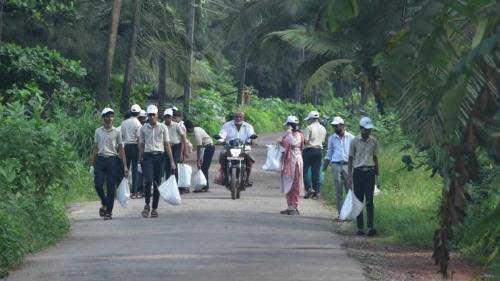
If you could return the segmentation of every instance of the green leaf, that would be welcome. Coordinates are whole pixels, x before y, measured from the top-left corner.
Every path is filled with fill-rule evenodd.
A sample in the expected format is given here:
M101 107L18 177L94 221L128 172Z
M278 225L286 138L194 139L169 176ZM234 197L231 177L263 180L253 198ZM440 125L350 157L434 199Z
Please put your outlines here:
M486 31L487 25L489 19L486 17L484 18L482 18L476 27L476 31L472 42L472 48L475 48L480 44L484 37Z

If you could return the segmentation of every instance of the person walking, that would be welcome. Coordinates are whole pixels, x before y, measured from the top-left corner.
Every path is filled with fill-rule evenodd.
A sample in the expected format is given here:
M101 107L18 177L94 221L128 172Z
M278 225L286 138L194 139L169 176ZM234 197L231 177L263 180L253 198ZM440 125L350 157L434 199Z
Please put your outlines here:
M143 164L139 160L138 162L138 179L139 177L136 197L134 198L138 199L142 198L144 195L144 188L145 184L144 179L144 174L143 170L144 170ZM145 110L141 110L139 114L138 119L141 124L141 127L145 125L147 120L147 114ZM140 134L140 129L139 131L139 136Z
M303 159L304 163L303 167L304 181L304 185L307 192L304 197L304 199L312 198L313 199L320 199L320 178L323 146L327 135L327 130L319 123L320 114L316 111L311 111L305 120L310 124L305 128L303 132L305 140L305 147L303 153ZM306 176L311 168L311 180Z
M131 116L121 123L121 134L124 145L126 158L127 162L127 166L132 173L132 182L131 199L137 198L138 192L139 179L138 170L138 157L139 151L138 144L140 132L140 128L143 127L138 119L141 109L139 105L135 104L131 108L130 112Z
M91 158L91 169L94 173L94 181L96 191L101 201L101 206L98 214L106 220L111 220L115 196L115 186L122 178L128 176L128 172L126 158L123 146L122 138L119 130L113 126L114 112L111 108L104 108L101 114L103 121L103 126L95 130L93 151ZM119 166L123 164L123 174L119 174ZM106 181L107 189L106 194L104 191L104 181Z
M348 171L349 146L354 137L355 136L345 130L345 125L344 121L340 116L335 116L331 124L335 132L329 137L327 151L323 165L323 171L326 171L330 163L332 164L332 176L334 184L336 199L336 207L339 215L342 207L344 195L343 191L347 192L350 187L347 185Z
M375 182L375 177L379 174L378 153L378 141L370 134L373 127L373 123L371 119L367 117L363 117L360 121L360 126L361 134L355 137L351 142L349 150L348 173L348 185L354 184L354 194L361 202L366 201L367 218L368 236L372 236L376 235L376 231L374 227L374 206L373 202ZM365 235L364 229L363 211L357 217L357 235Z
M193 123L189 120L185 120L184 124L187 130L187 132L194 135L194 140L197 150L197 165L198 169L201 169L207 181L207 185L200 190L195 192L209 192L209 170L213 157L215 151L215 147L211 138L202 127L195 127Z
M164 112L164 123L167 127L169 132L170 144L171 144L173 160L176 165L183 162L183 152L184 146L186 142L186 136L184 131L179 123L173 121L173 109L166 109ZM176 178L178 181L178 175L177 170L172 170L167 164L165 167L165 175L167 180L174 173ZM179 187L179 191L181 194L185 193L189 193L189 187ZM167 163L171 160L167 158Z
M299 197L304 194L303 175L303 166L302 151L304 148L304 135L298 130L299 122L297 117L293 116L289 116L286 121L285 125L290 128L282 138L280 142L280 146L284 150L282 160L281 183L281 191L286 194L288 208L280 212L281 214L292 215L299 215Z
M139 158L143 165L143 170L145 178L145 206L141 214L145 218L149 216L150 211L151 189L151 185L153 185L153 201L151 215L152 219L158 217L157 207L158 208L160 194L158 190L163 173L163 166L165 159L165 152L166 152L171 163L166 163L166 165L170 164L170 168L173 170L177 169L173 160L168 128L157 120L158 109L154 104L147 107L147 112L149 123L145 125L140 129L139 146Z

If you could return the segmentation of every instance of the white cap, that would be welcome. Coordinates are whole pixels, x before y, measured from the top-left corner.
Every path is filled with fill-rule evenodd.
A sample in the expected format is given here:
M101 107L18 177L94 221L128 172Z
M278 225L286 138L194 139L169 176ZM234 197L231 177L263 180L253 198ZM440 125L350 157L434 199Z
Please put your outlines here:
M371 119L367 117L362 117L360 121L360 126L366 129L372 129L373 127L373 123Z
M141 107L139 105L135 104L133 106L132 104L131 111L131 112L135 113L139 113L141 111Z
M311 111L308 115L307 118L303 119L306 120L308 120L314 118L316 119L320 117L320 116L319 112L315 111Z
M288 116L285 123L283 124L286 125L289 123L299 124L299 119L295 116Z
M108 107L107 107L103 109L101 113L101 116L103 116L108 113L114 113L113 109L112 109Z
M337 116L336 116L331 123L333 125L344 124L344 120L341 117Z
M164 116L167 115L173 116L173 112L172 108L169 108L164 111Z
M142 117L147 117L146 111L142 110L140 110L139 116Z
M158 114L158 108L154 105L149 105L147 108L147 114Z

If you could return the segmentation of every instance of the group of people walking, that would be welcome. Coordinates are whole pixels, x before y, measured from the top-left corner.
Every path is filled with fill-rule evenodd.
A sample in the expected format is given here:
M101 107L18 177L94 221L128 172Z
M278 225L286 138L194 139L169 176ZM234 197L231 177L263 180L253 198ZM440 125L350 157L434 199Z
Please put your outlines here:
M343 202L344 193L353 188L355 196L361 201L366 201L368 235L372 236L376 234L374 226L374 213L373 200L375 184L375 179L378 174L379 168L377 155L378 151L378 141L370 134L374 124L369 117L362 117L359 123L361 133L357 137L346 130L344 120L339 116L334 117L331 122L334 132L328 139L326 154L323 158L323 147L328 133L320 121L320 113L312 110L305 120L309 124L301 131L299 127L299 118L290 115L286 120L287 131L281 139L279 143L283 152L282 156L281 189L286 195L288 208L282 211L281 214L292 215L299 215L299 202L302 195L304 199L319 199L321 187L320 177L322 161L325 172L331 164L336 197L336 207L340 215ZM363 211L357 217L357 235L365 235ZM311 176L307 176L309 172Z
M187 133L192 134L196 147L197 168L201 169L207 180L207 185L198 191L205 192L209 190L208 172L215 150L212 139L203 128L197 127L189 120L183 121L181 112L174 107L164 110L163 123L158 120L158 108L154 105L149 105L145 111L135 104L130 108L130 116L117 128L113 126L114 112L110 107L102 110L103 126L95 130L95 143L91 159L91 168L94 174L95 188L101 200L100 215L106 220L111 219L115 195L115 189L122 178L132 173L132 198L141 198L144 192L145 205L141 213L143 217L158 218L158 207L160 195L158 188L162 180L177 174L177 164L182 163L190 154L193 146L187 137ZM305 120L308 124L303 130L299 129L299 118L290 115L284 124L288 129L279 142L282 152L281 191L285 193L288 207L280 213L288 215L299 215L299 203L301 195L305 199L321 199L321 166L325 172L331 164L336 196L336 207L340 214L343 202L343 192L352 189L359 200L366 202L368 235L372 236L376 234L373 224L373 200L375 181L379 169L377 160L378 142L371 134L373 123L367 116L360 119L360 136L354 136L346 130L344 120L338 116L330 122L335 132L328 138L326 155L322 156L328 131L320 122L320 113L312 110ZM232 120L224 124L218 136L218 141L228 141L234 139L250 140L255 133L253 127L244 120L244 112L235 112ZM223 151L219 157L222 184L228 178L224 173L227 155ZM246 186L250 186L249 177L254 159L249 153L245 159L247 170ZM363 212L357 217L358 235L365 235L363 216ZM180 194L190 192L189 187L179 187ZM105 180L107 184L107 192L103 192Z
M205 192L209 191L208 176L208 171L215 149L212 140L202 128L194 126L190 120L183 121L181 112L175 107L166 109L163 115L164 123L158 121L158 108L154 105L149 105L145 111L141 109L139 105L135 104L130 108L130 116L118 127L113 127L114 111L110 108L106 108L101 112L103 126L95 130L94 146L91 159L91 170L94 175L95 189L101 200L99 215L106 220L112 219L112 214L116 187L122 179L131 173L132 179L131 198L140 198L144 196L145 206L141 213L142 217L158 218L158 207L160 195L158 188L163 179L168 179L172 174L177 178L177 164L182 163L190 154L193 146L187 137L188 132L192 134L197 150L197 167L203 171L208 184L195 192ZM179 187L180 194L190 192L189 187ZM104 181L106 181L106 193L104 189Z

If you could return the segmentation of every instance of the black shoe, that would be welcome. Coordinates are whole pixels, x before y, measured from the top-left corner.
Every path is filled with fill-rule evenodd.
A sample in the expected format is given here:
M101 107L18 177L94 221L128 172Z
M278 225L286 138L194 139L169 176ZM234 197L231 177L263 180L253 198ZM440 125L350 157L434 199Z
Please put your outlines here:
M365 235L365 234L364 230L361 229L357 231L357 235L361 235L359 236L364 235Z
M106 213L103 218L105 220L112 220L112 214L110 213Z
M155 209L151 211L151 218L157 218L159 216L157 211L155 210L157 209Z
M374 236L378 233L377 232L375 229L369 229L367 236L373 237Z
M190 193L190 188L186 187L184 189L184 193Z
M287 213L293 209L287 208L287 209L280 211L280 214L285 214L283 215L287 214L289 214Z
M321 198L321 194L319 193L314 193L311 198L311 199L315 200L319 200Z
M294 210L289 210L287 213L287 215L300 215L299 210L297 209L292 209Z

